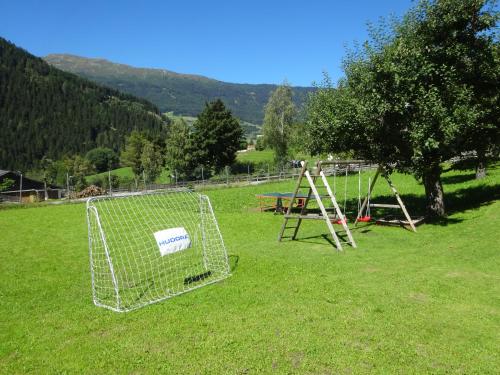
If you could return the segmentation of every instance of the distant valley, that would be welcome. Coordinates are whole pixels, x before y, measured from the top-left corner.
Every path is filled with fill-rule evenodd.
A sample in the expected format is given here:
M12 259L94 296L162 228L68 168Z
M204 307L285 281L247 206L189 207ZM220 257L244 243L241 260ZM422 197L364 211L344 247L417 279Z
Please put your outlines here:
M172 112L176 115L189 116L196 116L203 108L205 102L218 98L222 99L235 115L242 120L251 124L261 124L264 116L264 107L268 100L270 94L278 86L270 84L244 84L228 83L197 75L181 74L170 71L159 69L138 68L101 59L88 58L65 54L50 54L43 59L51 65L65 71L73 73L98 83L138 97L146 99L153 103L163 112ZM294 87L294 101L298 108L302 108L307 98L307 94L315 90L311 87ZM248 128L246 133L251 133Z

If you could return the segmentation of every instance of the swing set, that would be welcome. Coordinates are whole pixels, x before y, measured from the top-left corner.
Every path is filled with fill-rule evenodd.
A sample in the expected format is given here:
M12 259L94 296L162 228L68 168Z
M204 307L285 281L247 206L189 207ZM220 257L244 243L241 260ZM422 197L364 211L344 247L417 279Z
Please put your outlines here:
M370 199L370 193L371 177L368 178L368 192L367 197L368 203L366 211L364 215L361 214L361 209L362 205L361 200L361 187L362 183L361 178L361 173L362 167L364 162L362 161L352 160L354 161L338 161L334 162L333 167L333 193L336 197L337 171L342 171L341 165L345 165L343 169L344 174L344 187L343 216L343 220L347 221L346 209L347 207L347 197L348 175L351 170L355 171L357 168L358 174L358 197L357 214L358 212L357 221L360 222L371 222ZM341 224L341 218L335 221L336 224Z
M315 170L309 170L306 161L301 162L302 168L298 178L296 186L291 196L291 201L284 216L284 220L277 241L287 238L296 239L302 221L308 219L325 221L337 249L342 251L342 243L337 232L332 224L340 224L348 239L344 243L356 248L356 244L347 223L347 206L348 196L347 192L349 172L358 172L357 216L354 222L354 227L360 222L367 223L373 221L370 208L399 208L407 220L385 219L376 219L376 224L408 226L416 233L416 225L423 222L423 218L412 220L399 194L384 168L379 166L373 178L369 177L366 195L362 202L362 184L361 171L368 163L362 160L338 160L336 161L317 161ZM381 174L385 178L398 204L371 203L371 196L374 186ZM341 208L338 202L337 183L340 174L344 175L343 207ZM315 200L319 209L320 214L310 214L307 207L311 200ZM301 197L300 213L292 213L295 200ZM333 190L329 185L326 175L333 175ZM318 188L326 189L327 194L319 195ZM332 203L332 207L325 207L324 198ZM284 237L287 230L293 230L292 235ZM306 194L300 193L300 189L308 189ZM304 178L308 185L302 185ZM290 219L295 224L289 225ZM322 183L317 184L318 177Z

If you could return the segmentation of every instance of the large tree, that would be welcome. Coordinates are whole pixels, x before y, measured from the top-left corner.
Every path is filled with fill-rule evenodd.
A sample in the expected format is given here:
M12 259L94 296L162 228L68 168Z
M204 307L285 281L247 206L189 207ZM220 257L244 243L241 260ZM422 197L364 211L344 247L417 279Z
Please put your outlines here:
M75 156L65 158L64 162L67 172L76 191L83 190L87 185L86 176L94 172L91 164L84 158L79 155L73 155Z
M214 101L206 104L204 110L198 115L196 120L193 125L193 132L192 136L193 142L193 154L196 164L200 165L212 170L216 173L221 171L224 167L230 165L235 161L240 142L243 132L239 122L225 106L222 100L218 99Z
M119 163L119 157L112 149L104 147L99 147L93 149L86 153L85 157L94 167L97 173L101 173L117 167Z
M148 182L153 183L160 175L163 169L164 163L164 157L160 146L147 140L144 143L141 156L141 162L145 176L145 178Z
M47 186L56 182L58 172L57 170L57 166L53 160L44 156L40 162L42 173L42 179L44 183L44 199L47 200L48 198Z
M444 195L441 180L441 162L484 144L486 149L497 142L499 133L498 114L498 80L500 68L495 53L498 41L492 31L499 17L489 0L437 0L419 2L401 21L393 23L390 29L377 28L370 42L365 43L363 50L348 56L345 63L346 78L335 88L328 82L309 102L310 147L312 151L354 151L358 156L370 159L392 169L413 173L423 181L427 198L427 209L429 217L441 217L445 215Z
M185 121L181 118L175 118L171 124L166 142L165 161L171 172L182 178L189 178L193 172L192 148L191 135L189 127Z
M121 161L123 165L131 167L134 177L136 188L137 188L140 177L144 170L142 159L142 155L144 146L147 140L145 136L141 133L137 131L132 131L129 137L126 138L125 147L121 154Z
M292 99L293 93L291 88L286 82L273 91L265 107L265 113L263 125L263 129L264 143L274 150L275 154L275 162L280 167L284 166L288 159L289 145L294 118L296 114L296 109Z

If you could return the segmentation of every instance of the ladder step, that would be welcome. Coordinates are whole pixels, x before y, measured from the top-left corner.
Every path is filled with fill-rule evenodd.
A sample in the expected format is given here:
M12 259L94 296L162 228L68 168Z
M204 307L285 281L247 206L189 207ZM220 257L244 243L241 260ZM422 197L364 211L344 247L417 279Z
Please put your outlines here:
M400 208L400 206L396 204L370 204L370 207L387 208Z
M325 217L322 215L285 215L285 218L288 219L298 219L321 220L325 220ZM336 216L328 216L328 219L331 220L336 220Z

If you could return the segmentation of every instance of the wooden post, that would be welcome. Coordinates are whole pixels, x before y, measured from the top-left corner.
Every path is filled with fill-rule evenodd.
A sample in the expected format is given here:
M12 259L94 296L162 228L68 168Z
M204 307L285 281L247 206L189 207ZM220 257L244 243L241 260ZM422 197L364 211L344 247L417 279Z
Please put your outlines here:
M324 218L328 228L333 238L337 248L339 251L343 251L342 246L337 236L329 217L323 204L320 196L318 192L310 174L308 170L306 170L305 175L309 183L313 193L319 206L321 212Z
M340 217L340 221L346 233L353 248L357 247L355 242L349 229L346 222L345 217L342 213L334 196L329 184L323 171L321 169L320 173L323 183L326 188L332 202L336 211L338 217ZM329 218L327 222L330 222Z
M70 200L69 185L69 173L67 173L67 193L68 201Z
M384 177L388 183L391 189L397 200L399 205L405 216L410 226L414 232L417 232L416 228L401 198L400 197L398 192L392 183L392 182L387 174L384 174Z
M307 197L305 199L299 215L298 223L296 227L292 236L292 239L295 239L298 233L301 224L303 215L305 215L307 208L307 206L311 197L312 191L311 187L309 186ZM306 165L306 169L303 169L303 173L301 170L301 179L305 174L307 170L307 165ZM301 165L308 164L307 163L307 161L301 161ZM299 190L300 188L301 180L299 183ZM313 182L315 179L314 177Z
M109 193L111 197L112 195L112 191L111 180L111 176L109 168L108 170L108 177L109 189Z
M293 204L296 196L300 188L301 182L305 172L307 168L307 162L302 162L302 168L295 188L293 193L289 207L287 209L284 221L281 228L278 238L278 241L281 241L282 238L289 219L288 219L287 215L290 215L292 210ZM298 219L297 227L296 227L295 231L297 231L299 226L300 226L301 220L302 219ZM292 238L294 238L295 234L294 235Z

